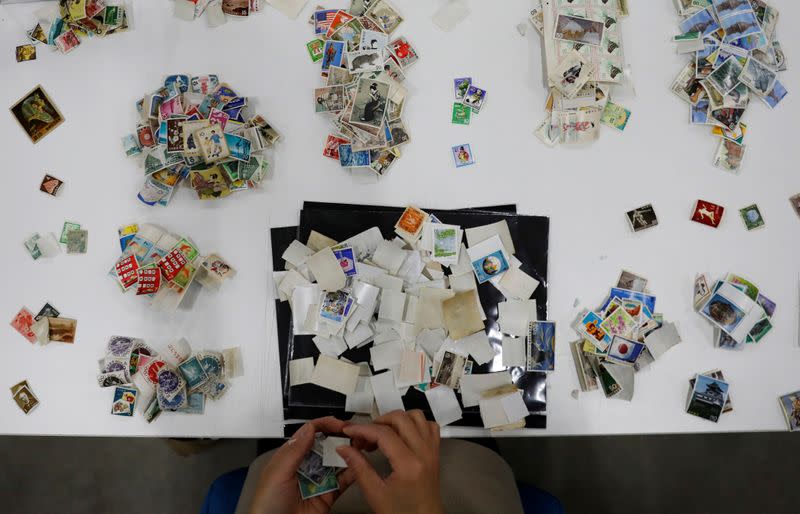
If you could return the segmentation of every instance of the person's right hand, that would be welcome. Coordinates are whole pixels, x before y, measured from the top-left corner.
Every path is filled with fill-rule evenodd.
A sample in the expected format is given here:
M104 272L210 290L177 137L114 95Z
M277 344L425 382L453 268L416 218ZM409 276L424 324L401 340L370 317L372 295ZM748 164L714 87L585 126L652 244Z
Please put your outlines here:
M440 494L439 466L440 432L438 424L427 421L421 411L415 410L409 412L395 411L375 419L372 425L348 425L342 431L356 442L379 448L389 461L393 472L386 478L381 478L357 448L352 446L337 447L337 452L347 463L372 510L377 514L444 514Z

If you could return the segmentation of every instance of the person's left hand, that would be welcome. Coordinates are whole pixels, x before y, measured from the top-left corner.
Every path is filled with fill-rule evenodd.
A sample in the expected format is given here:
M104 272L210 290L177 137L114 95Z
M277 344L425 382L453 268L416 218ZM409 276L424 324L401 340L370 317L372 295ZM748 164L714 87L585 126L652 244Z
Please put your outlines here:
M327 514L335 501L354 481L354 475L347 469L337 475L339 490L331 492L305 500L302 499L299 488L297 470L304 458L312 448L316 432L331 434L341 434L347 423L332 417L326 417L307 422L283 446L278 449L262 472L250 512L252 514Z

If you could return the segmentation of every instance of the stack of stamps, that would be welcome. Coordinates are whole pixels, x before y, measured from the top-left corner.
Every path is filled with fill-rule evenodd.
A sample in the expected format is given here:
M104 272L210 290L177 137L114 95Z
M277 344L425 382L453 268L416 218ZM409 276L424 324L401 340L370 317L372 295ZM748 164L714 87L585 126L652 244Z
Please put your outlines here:
M339 489L336 473L344 470L348 466L335 451L338 446L349 445L350 440L346 438L327 436L317 433L312 449L304 458L297 471L298 481L302 499L306 500Z
M273 273L277 297L291 306L294 335L311 335L320 355L315 364L313 356L289 361L289 381L291 388L309 383L347 396L345 411L361 413L384 413L404 408L402 397L411 386L425 395L437 422L443 426L463 418L456 392L460 393L464 407L480 406L484 427L497 430L523 427L528 413L520 392L512 383L511 368L518 367L523 372L545 372L554 370L555 324L537 320L536 300L531 298L540 282L523 271L506 221L469 228L443 223L434 215L409 205L395 223L395 240L385 240L378 226L339 242L313 231L306 243L295 240L282 255L287 271ZM497 322L503 335L503 370L489 375L472 373L473 368L493 361L498 353L486 333L486 315L477 289L482 283L496 288L505 300L496 305L500 313ZM368 361L354 362L339 358L345 351L358 348L369 350L354 355L368 355ZM489 391L502 386L510 388L489 395Z
M249 113L251 106L247 97L240 96L228 85L220 82L217 75L194 76L184 75L169 75L159 89L146 95L135 104L139 115L135 133L123 137L122 142L126 157L140 156L146 181L138 194L139 200L148 205L167 205L181 181L186 178L200 200L224 198L234 192L256 188L269 171L270 165L265 154L280 139L280 135L262 115Z
M186 21L192 21L204 15L209 27L216 27L225 24L227 21L226 16L231 16L237 18L245 18L251 15L263 11L265 2L264 0L175 0L174 11L175 17Z
M402 85L409 68L419 60L418 52L405 37L394 33L404 19L387 0L353 0L349 10L317 9L311 21L314 27L315 39L306 44L312 61L320 63L323 86L314 89L314 112L330 117L332 129L325 142L323 155L338 162L356 176L374 178L386 174L400 154L400 147L410 140L401 117L407 94L406 88Z
M544 58L543 69L544 81L549 93L546 103L547 116L535 131L536 136L549 147L559 144L577 144L593 142L598 138L601 123L623 132L631 116L630 110L610 100L613 86L630 86L630 80L626 75L619 22L627 13L627 3L619 0L543 0L532 11L529 20L542 37Z
M202 351L193 353L188 341L182 338L167 345L167 350L162 354L140 339L121 336L111 336L107 344L105 357L99 361L98 385L103 388L114 387L114 392L111 409L111 415L133 417L137 404L147 423L152 422L164 411L198 414L204 414L206 399L216 400L222 397L230 387L229 379L242 376L241 354L238 346L220 351Z
M714 347L731 350L742 350L746 344L758 343L773 329L772 320L777 304L764 295L754 283L738 275L729 273L711 286L706 274L698 274L695 279L693 304L696 311L712 325L713 331Z
M42 257L47 258L53 257L61 253L61 245L64 246L67 254L83 254L87 253L88 245L88 231L81 228L81 224L69 221L64 221L60 236L58 239L51 233L47 233L43 235L35 233L24 241L25 248L33 260L37 260Z
M123 226L119 228L121 255L109 272L110 276L116 280L124 292L131 290L150 299L152 307L167 312L174 312L182 301L190 285L194 282L216 291L224 281L235 276L235 270L220 257L214 253L202 258L197 247L188 238L174 235L154 225L144 224Z
M712 135L718 137L719 141L713 163L717 167L729 172L739 173L747 147L744 142L748 127L742 120L752 98L758 98L771 109L775 108L788 93L777 77L778 73L786 70L786 59L775 32L779 11L762 0L674 0L676 9L681 18L679 25L680 34L673 37L678 53L687 54L691 58L672 83L671 90L689 105L689 124L710 126Z
M687 413L717 423L723 413L731 412L733 408L729 392L730 387L721 370L714 370L697 375L689 381L689 391L686 404Z
M800 431L800 390L780 397L779 400L783 412L790 432Z
M37 11L37 24L27 32L28 44L17 46L16 51L17 63L37 59L36 45L44 44L61 53L66 54L74 50L85 40L103 37L128 30L129 26L128 14L131 7L124 2L99 0L73 0L69 1L59 1L57 5L47 6Z
M35 316L26 307L22 307L9 324L31 344L47 345L51 342L58 342L71 344L75 343L76 336L77 320L60 316L60 312L49 303L45 304Z
M452 110L451 123L458 125L470 125L473 114L478 115L486 101L487 91L475 85L471 77L463 77L454 79L453 84L453 90L455 99ZM451 148L455 166L458 168L469 166L475 163L475 159L470 144L459 144Z
M30 413L33 410L39 405L39 401L35 394L32 391L26 379L10 388L13 400L22 411L26 414Z
M674 324L664 320L663 315L655 311L656 297L647 290L648 279L623 269L616 284L598 307L591 311L583 309L572 326L581 338L570 344L581 390L585 392L601 388L607 398L631 401L634 393L634 375L651 364L672 347L680 343L681 339Z

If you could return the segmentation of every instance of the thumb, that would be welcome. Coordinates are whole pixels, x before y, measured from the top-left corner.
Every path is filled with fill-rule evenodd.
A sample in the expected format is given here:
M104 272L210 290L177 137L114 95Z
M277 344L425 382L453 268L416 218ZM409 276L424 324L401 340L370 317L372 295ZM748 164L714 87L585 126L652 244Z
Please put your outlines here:
M278 449L272 459L274 466L275 473L282 478L293 478L302 461L312 448L315 434L315 429L311 423L306 423L287 441Z
M383 505L386 496L384 493L385 483L360 451L351 446L342 446L335 449L337 453L344 459L348 466L348 471L352 472L363 493L366 500L374 512L379 512L384 511Z

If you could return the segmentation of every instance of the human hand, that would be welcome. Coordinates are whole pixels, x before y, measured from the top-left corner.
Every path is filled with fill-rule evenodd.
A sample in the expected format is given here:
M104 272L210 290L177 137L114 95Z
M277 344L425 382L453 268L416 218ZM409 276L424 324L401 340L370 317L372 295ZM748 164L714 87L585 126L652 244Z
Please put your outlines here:
M395 411L376 419L371 425L346 425L343 430L346 435L352 438L357 446L378 447L387 458L392 468L392 474L382 479L356 447L348 446L337 448L337 452L348 463L348 468L361 488L368 503L376 514L443 514L440 492L439 468L440 432L438 424L427 421L420 409L407 412Z
M302 461L312 448L316 432L331 434L341 434L347 423L332 417L326 417L307 422L282 446L277 450L261 474L251 509L249 514L327 514L335 501L354 481L354 474L347 469L337 475L339 490L304 500L301 496L298 482L297 471Z

